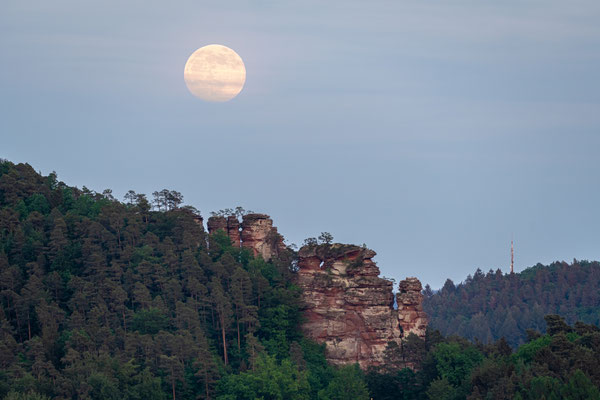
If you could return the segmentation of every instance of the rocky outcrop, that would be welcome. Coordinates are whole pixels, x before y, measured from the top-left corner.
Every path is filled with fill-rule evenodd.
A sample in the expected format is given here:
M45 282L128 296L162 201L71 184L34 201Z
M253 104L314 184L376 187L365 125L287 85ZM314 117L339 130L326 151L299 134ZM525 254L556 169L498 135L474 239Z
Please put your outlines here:
M406 304L402 310L394 309L393 283L379 277L380 270L372 260L376 253L372 250L352 245L333 244L335 245L304 246L299 252L297 283L302 289L304 321L303 329L308 336L327 345L327 359L334 364L358 363L363 368L381 364L386 346L391 341L399 342L411 331L423 338L426 321L420 302L421 298L415 295L416 281L420 287L419 281L414 278L401 282L401 287L405 287L405 292L398 295ZM420 329L411 326L415 321Z
M302 290L304 322L302 327L306 335L327 346L327 360L335 364L359 363L362 368L379 365L383 362L384 352L389 342L399 343L411 333L424 338L428 319L422 309L421 283L415 278L408 278L400 282L395 303L392 282L379 277L380 270L372 260L376 253L372 250L354 245L324 244L302 247L298 254L297 284ZM209 235L221 229L231 240L233 246L249 249L255 257L260 256L267 261L287 251L282 238L269 215L252 213L243 216L241 224L236 216L212 216L207 221Z
M231 214L227 219L227 233L234 247L238 248L241 246L240 223L237 217Z
M400 325L406 337L409 333L413 333L420 337L424 337L428 322L427 317L423 309L423 298L421 282L417 278L411 277L400 282L399 287L399 291L396 296L398 307L398 317L400 321Z
M243 216L241 236L242 247L252 250L254 256L261 255L263 259L268 260L276 256L286 248L283 242L283 237L277 232L277 228L273 226L273 221L267 214L255 214L248 214Z
M273 221L268 215L252 213L243 216L241 224L236 216L232 215L226 218L222 216L213 216L209 218L207 222L209 234L222 230L227 234L231 241L233 246L250 249L254 257L261 255L263 259L268 261L282 253L286 248L283 242L283 237L278 233L277 228L273 226Z
M225 217L221 216L210 216L207 222L207 226L209 234L211 234L219 230L224 230L222 231L227 232L227 220Z

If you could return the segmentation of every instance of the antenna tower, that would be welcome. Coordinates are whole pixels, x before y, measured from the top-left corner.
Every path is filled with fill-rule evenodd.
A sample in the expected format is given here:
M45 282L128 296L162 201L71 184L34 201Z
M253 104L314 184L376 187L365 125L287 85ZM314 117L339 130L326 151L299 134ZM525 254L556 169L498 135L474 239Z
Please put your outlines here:
M511 262L510 271L512 275L514 272L514 250L513 241L511 238Z

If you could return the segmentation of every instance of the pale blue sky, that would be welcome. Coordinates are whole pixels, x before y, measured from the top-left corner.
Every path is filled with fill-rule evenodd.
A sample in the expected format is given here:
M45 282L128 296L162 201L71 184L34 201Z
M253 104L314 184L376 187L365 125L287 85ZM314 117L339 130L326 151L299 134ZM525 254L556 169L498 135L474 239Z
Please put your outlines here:
M459 282L476 269L508 268L511 235L516 239L516 270L553 260L600 259L600 162L600 4L597 0L475 1L260 1L87 1L3 0L0 6L0 157L29 163L46 174L55 169L62 181L100 191L110 187L119 197L129 188L145 194L164 187L179 191L206 216L212 210L239 205L272 215L281 233L293 243L329 230L338 241L368 245L379 253L376 259L385 276L401 279L413 275L437 288L449 277ZM194 50L211 42L232 47L245 61L248 76L243 92L230 103L207 104L189 94L183 80L183 64Z

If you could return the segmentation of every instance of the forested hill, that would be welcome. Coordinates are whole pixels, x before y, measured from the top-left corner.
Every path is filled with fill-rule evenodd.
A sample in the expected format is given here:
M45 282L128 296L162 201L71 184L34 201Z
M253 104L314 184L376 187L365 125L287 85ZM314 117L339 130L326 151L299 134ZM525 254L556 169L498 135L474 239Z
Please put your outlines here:
M485 274L479 269L464 282L456 285L449 279L440 291L434 293L427 287L424 305L425 310L430 317L430 326L447 335L455 334L472 340L478 339L486 343L504 337L514 348L525 341L527 328L545 332L544 316L548 314L559 314L571 324L578 320L591 324L600 325L600 263L574 260L572 264L557 262L547 266L539 264L516 274L504 274L499 270Z
M248 371L269 371L269 382L283 379L304 394L326 389L328 381L314 378L310 385L306 374L290 361L290 354L311 359L303 364L335 375L326 365L322 348L303 340L299 332L298 290L290 284L291 252L270 263L252 258L247 250L232 248L226 235L215 234L208 238L200 224L198 212L190 207L181 207L182 195L166 189L155 194L157 212L153 210L146 196L128 192L126 204L115 200L109 191L98 193L65 185L53 174L41 177L31 166L0 160L0 398L10 391L24 393L32 391L52 398L77 399L194 399L235 392L237 386L224 378Z

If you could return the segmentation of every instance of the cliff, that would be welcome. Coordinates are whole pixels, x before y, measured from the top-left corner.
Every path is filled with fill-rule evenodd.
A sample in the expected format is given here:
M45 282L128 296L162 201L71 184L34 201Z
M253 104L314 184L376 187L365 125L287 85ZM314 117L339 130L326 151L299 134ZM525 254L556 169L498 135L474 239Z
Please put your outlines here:
M398 310L398 317L400 325L405 336L411 333L413 333L420 337L424 337L428 322L427 316L423 310L423 298L421 282L417 278L411 277L400 282L399 287L399 291L396 295Z
M357 362L363 368L382 363L385 348L390 340L398 343L411 332L424 338L427 320L422 308L421 283L415 278L409 278L400 283L400 291L397 296L398 309L394 309L393 283L379 277L380 270L372 260L376 253L372 250L352 245L333 244L335 245L304 246L299 252L297 284L301 287L303 294L303 311L305 318L303 329L306 335L327 346L327 359L334 364L345 364Z
M261 255L263 259L268 261L282 253L286 248L283 242L283 237L278 233L277 228L273 226L273 221L268 215L264 214L253 213L242 216L241 224L236 216L231 215L226 218L222 216L213 216L208 219L207 223L209 234L222 230L230 239L234 247L241 247L250 249L254 257Z

